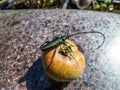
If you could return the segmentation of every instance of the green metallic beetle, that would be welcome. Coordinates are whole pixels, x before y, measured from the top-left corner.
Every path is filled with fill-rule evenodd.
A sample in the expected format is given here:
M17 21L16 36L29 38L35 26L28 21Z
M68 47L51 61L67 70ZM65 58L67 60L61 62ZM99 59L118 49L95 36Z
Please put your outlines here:
M51 48L60 44L65 43L65 40L70 37L78 34L82 34L93 33L98 33L102 35L103 37L103 41L96 49L100 48L103 44L105 40L105 37L103 33L96 31L92 31L88 32L82 32L70 35L67 36L67 35L56 38L49 42L46 42L40 46L41 51L45 51ZM46 43L46 44L45 45L45 43Z

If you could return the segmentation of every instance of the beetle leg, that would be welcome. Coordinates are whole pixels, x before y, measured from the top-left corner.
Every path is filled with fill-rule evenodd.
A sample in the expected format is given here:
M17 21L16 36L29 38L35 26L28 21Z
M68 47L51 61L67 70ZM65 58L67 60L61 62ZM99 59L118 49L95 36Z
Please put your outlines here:
M40 47L40 48L46 44L50 42L51 41L47 41L43 43Z
M69 46L73 46L74 48L74 45L67 43L69 42L64 42L65 45Z

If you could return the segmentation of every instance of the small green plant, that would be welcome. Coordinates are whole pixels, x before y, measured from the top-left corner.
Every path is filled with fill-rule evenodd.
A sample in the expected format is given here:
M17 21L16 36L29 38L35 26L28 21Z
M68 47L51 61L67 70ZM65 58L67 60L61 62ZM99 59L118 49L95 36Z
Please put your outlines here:
M114 10L114 5L112 1L113 0L106 0L102 2L101 2L97 0L93 0L93 9L96 10L106 11L110 11Z

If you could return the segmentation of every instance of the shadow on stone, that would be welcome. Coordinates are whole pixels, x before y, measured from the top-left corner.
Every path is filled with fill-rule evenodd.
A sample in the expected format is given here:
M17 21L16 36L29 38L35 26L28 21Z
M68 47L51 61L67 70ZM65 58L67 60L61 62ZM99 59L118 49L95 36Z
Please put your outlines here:
M82 46L81 48L81 46L77 44L78 50L83 53L86 51L84 50Z
M21 84L19 83L26 82L26 86L27 90L61 90L69 84L67 83L57 82L49 79L44 72L41 61L41 58L40 58L35 62L34 63L29 69L26 75L20 78L18 83Z

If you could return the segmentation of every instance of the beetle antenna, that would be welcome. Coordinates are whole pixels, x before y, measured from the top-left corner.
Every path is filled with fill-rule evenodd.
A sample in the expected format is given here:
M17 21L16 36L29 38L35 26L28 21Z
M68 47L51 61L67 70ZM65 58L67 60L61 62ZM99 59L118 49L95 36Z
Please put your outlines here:
M103 37L103 41L96 49L100 48L103 44L105 41L105 35L103 33L96 31L91 31L87 32L82 32L69 35L68 38L78 34L83 34L94 33L98 33L102 35ZM95 49L94 48L94 50L95 50Z

